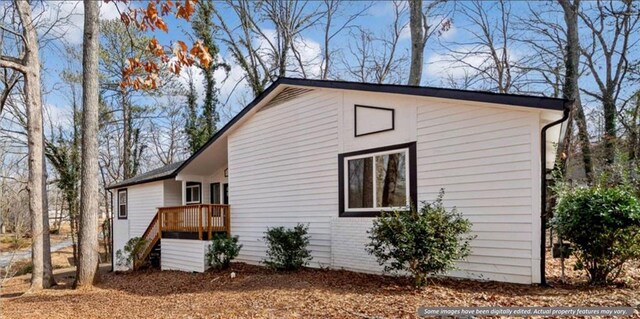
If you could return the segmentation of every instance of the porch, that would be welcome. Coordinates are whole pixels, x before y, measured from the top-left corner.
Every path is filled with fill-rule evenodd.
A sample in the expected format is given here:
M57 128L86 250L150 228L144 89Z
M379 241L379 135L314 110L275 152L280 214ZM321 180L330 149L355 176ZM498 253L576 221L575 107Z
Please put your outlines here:
M142 237L143 241L140 252L136 257L134 261L134 269L138 268L146 262L148 258L152 257L154 251L159 251L161 243L161 239L175 239L208 240L212 239L215 234L224 234L230 237L230 205L224 204L196 204L192 205L188 205L164 207L159 207L156 214L149 224Z

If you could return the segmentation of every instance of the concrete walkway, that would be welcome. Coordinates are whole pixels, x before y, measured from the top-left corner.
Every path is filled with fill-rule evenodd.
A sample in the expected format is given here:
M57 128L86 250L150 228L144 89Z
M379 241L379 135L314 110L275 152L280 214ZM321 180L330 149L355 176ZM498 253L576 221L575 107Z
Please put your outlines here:
M22 250L13 252L4 252L0 253L0 268L5 267L10 263L19 261L25 259L31 258L31 248L26 250ZM52 253L53 252L72 246L72 240L69 238L57 243L51 245L50 249Z

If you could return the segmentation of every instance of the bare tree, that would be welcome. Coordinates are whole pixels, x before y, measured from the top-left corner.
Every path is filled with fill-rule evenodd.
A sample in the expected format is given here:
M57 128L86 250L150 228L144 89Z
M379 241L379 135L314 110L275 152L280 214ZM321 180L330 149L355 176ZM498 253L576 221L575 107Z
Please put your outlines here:
M332 69L333 57L337 52L332 47L332 43L333 39L344 31L348 31L356 27L355 21L364 15L366 11L370 9L372 5L372 2L367 3L353 13L346 15L342 14L345 3L344 1L334 0L323 0L324 9L323 16L325 20L323 37L322 58L320 65L320 79L325 80L329 78Z
M167 165L175 162L182 158L186 155L183 147L185 139L183 132L184 124L184 118L182 115L182 106L171 98L165 105L161 107L161 116L164 120L149 126L151 134L151 143L150 147L153 153L162 165Z
M213 8L217 21L214 22L221 31L220 41L224 43L236 62L245 71L245 77L254 95L258 95L265 89L266 85L280 76L285 76L290 73L297 74L303 77L308 77L308 66L298 50L297 45L303 45L304 41L301 37L302 32L308 29L321 19L323 13L313 1L296 1L292 0L278 1L273 0L263 1L255 1L244 0L236 1L226 0L225 5L229 10L223 14L217 7ZM234 13L239 25L229 25L228 11ZM266 28L272 28L274 32L268 32Z
M426 43L433 34L441 28L447 29L451 22L443 17L434 24L432 20L432 13L439 5L443 4L447 0L438 0L429 2L423 9L423 0L409 0L409 12L410 20L409 24L411 36L411 50L410 71L408 85L420 85L424 62L424 52Z
M575 122L578 129L578 138L580 145L583 163L587 181L589 184L593 184L593 165L591 155L591 146L589 138L586 119L581 101L579 88L580 48L579 36L578 15L580 8L580 0L575 0L571 2L567 0L558 0L563 10L566 29L565 69L563 92L564 97L574 101L572 110L568 125L568 130L563 145L565 149L561 150L561 153L566 152L570 144L572 123Z
M453 42L446 44L448 48L448 58L441 62L450 64L454 68L467 69L474 79L473 86L483 89L503 93L515 93L524 91L529 83L526 78L526 70L519 67L521 57L515 56L512 46L516 43L513 28L513 17L511 11L511 4L502 0L495 2L473 1L463 3L460 7L460 12L469 22L469 26L464 29L471 35L469 42ZM497 17L490 16L489 12L497 12Z
M381 32L377 32L360 27L355 32L351 32L351 40L347 46L347 55L343 57L342 62L344 70L347 76L357 81L375 83L400 83L405 82L406 67L408 60L407 56L403 53L399 47L402 31L406 26L407 6L405 2L399 1L393 1L393 10L394 14L391 24Z
M578 11L578 15L589 33L588 40L581 47L582 54L586 65L593 80L596 84L596 88L580 87L583 93L601 103L604 117L604 158L606 166L614 164L617 133L616 119L618 112L618 104L629 80L627 75L632 65L629 58L630 48L634 47L640 40L638 36L640 24L639 3L632 1L598 1L590 2L588 7L584 6Z
M90 0L84 0L84 7L83 69L83 105L82 128L82 172L80 211L79 250L75 287L84 287L91 286L100 277L97 272L99 259L98 230L98 204L99 200L98 183L98 142L99 86L98 80L99 72L98 68L99 60L99 6L97 2Z
M43 222L48 212L45 206L45 180L43 142L43 128L39 49L36 25L33 21L30 3L23 1L14 1L14 6L18 14L22 31L18 32L3 26L2 30L14 35L17 39L18 56L0 55L0 67L13 70L21 73L23 78L23 86L26 108L26 117L29 171L28 185L32 240L32 255L33 267L30 290L38 290L54 284L51 270L49 250L44 237L48 235L48 222L45 226Z

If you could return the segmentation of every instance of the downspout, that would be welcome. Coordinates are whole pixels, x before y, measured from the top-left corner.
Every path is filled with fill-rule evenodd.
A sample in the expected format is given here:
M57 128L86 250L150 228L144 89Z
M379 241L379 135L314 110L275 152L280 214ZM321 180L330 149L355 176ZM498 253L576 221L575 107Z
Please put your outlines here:
M550 123L544 126L541 131L541 199L541 235L540 258L540 272L541 285L547 285L546 280L546 238L547 218L546 199L547 195L546 162L546 133L548 129L562 123L568 119L570 112L570 105L574 101L569 101L564 104L563 115L561 119ZM560 145L557 146L560 150Z
M110 228L111 250L111 254L110 259L112 259L111 266L111 272L115 272L114 261L114 254L113 250L114 246L113 244L114 240L114 231L113 233L114 227L114 221L115 223L114 216L113 197L113 193L111 189L106 190L109 192L110 196L110 203L106 204L112 208L110 210L111 214L111 219Z

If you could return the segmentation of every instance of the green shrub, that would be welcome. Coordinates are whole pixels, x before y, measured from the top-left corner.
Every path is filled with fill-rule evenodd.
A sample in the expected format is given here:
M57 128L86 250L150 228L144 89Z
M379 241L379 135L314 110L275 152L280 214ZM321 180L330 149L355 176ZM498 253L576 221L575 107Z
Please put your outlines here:
M621 187L593 187L561 192L552 224L556 227L559 236L571 242L575 246L574 253L577 258L576 269L586 269L592 284L601 284L610 282L616 279L622 271L625 263L630 260L640 258L640 202L631 192Z
M414 208L408 211L383 212L381 216L374 220L372 229L368 232L370 241L366 248L367 252L375 256L378 262L386 272L409 272L413 279L416 286L424 286L427 276L444 273L455 268L455 261L463 259L470 253L469 243L474 237L469 234L472 224L466 219L454 208L448 211L443 204L444 191L442 190L435 202L423 202L422 208L418 211Z
M146 240L140 237L133 237L126 243L122 250L116 250L116 263L118 266L132 268L136 257L141 253L144 248L146 244Z
M211 241L206 254L208 265L220 269L224 269L229 267L231 260L237 257L242 247L243 246L238 244L239 236L229 237L223 234L217 234Z
M268 267L277 270L296 270L307 265L312 258L307 247L309 243L310 236L308 236L308 225L299 224L292 229L281 227L269 228L265 233L264 239L267 241L267 259L263 261Z

